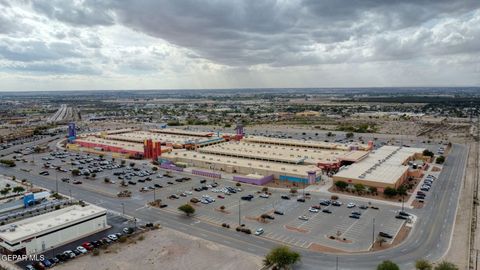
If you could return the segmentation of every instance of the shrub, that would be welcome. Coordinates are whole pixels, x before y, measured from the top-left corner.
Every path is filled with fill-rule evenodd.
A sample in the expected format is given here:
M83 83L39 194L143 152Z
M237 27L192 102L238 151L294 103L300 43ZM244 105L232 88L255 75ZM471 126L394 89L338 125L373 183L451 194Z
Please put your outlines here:
M236 183L237 188L238 187L242 185L240 183Z
M140 241L142 241L146 238L142 235L138 237L139 242Z
M119 241L121 243L123 243L127 241L127 236L123 235L124 236L120 236Z
M344 190L348 185L349 184L343 181L337 181L336 183L335 181L335 186L341 190Z
M92 253L93 256L98 256L100 253L101 252L97 249L94 249Z

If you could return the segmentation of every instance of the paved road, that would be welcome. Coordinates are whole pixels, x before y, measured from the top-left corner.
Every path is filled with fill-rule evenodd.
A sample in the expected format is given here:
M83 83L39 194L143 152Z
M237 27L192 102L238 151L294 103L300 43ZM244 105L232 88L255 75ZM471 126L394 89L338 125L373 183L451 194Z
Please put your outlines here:
M390 259L400 265L401 269L413 269L414 261L420 258L425 258L433 261L442 257L448 249L455 217L459 191L462 183L466 161L467 147L455 144L445 163L443 171L430 192L430 198L424 208L416 211L420 218L407 240L398 246L388 250L379 252L362 254L348 254L338 255L339 269L375 269L376 265L383 260ZM278 245L278 243L257 237L249 236L219 227L180 215L156 209L145 208L141 200L130 199L125 201L125 213L138 218L146 222L158 222L164 226L235 248L258 255L266 254L271 248ZM62 187L59 192L68 194L68 190L62 189L72 189L72 196L88 202L95 203L101 202L101 206L121 213L122 209L121 199L105 197L93 191L83 189L81 186ZM302 254L302 262L298 265L297 269L335 269L336 255L299 250ZM36 185L55 190L55 182L43 177L31 175L25 172L3 167L0 167L0 174L15 175L19 179L27 178Z

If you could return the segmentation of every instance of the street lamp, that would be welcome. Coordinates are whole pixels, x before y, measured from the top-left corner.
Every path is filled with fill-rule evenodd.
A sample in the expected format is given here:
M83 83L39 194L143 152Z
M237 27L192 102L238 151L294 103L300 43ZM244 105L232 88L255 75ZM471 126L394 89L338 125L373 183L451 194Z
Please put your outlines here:
M153 202L157 201L156 200L156 189L154 186L153 193Z
M373 222L372 235L372 249L374 248L375 238L375 218L373 218Z
M58 195L58 172L59 171L55 170L55 174L56 184L56 192Z
M122 207L122 216L126 215L125 214L124 202L123 204L123 202L121 203Z
M239 211L238 217L238 221L240 227L241 225L241 208L240 203L241 205L241 199L239 199L238 208L238 213Z

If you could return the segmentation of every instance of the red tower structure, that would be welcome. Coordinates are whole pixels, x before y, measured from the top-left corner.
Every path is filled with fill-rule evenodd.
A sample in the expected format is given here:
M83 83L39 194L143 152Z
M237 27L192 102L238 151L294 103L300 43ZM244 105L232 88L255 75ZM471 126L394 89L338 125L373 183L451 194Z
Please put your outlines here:
M152 139L149 139L144 141L144 158L147 158L155 160L160 156L161 156L161 142L157 141L158 142L153 142Z

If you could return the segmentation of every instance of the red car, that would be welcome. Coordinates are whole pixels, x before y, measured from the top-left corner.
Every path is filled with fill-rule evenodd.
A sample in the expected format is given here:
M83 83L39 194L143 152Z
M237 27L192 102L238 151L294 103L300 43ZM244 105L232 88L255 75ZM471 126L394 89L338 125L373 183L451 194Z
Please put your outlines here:
M87 242L86 242L82 244L82 248L83 247L88 250L89 250L89 251L93 249L94 247L91 243Z
M222 195L218 195L217 197L221 199L222 199L226 198Z
M318 209L320 210L322 208L320 206L316 205L312 205L311 208Z

